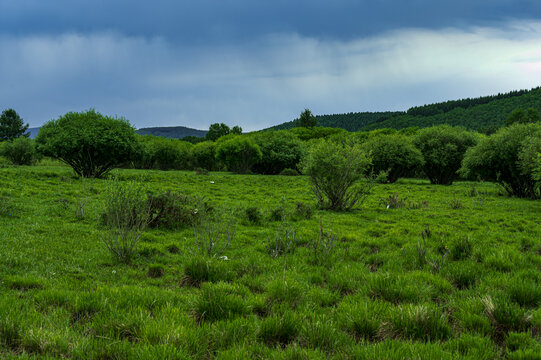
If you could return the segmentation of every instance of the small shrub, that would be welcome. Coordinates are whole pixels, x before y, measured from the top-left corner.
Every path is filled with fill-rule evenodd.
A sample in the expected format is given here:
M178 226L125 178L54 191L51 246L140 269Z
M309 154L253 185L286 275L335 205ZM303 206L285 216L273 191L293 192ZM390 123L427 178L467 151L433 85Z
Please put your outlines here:
M300 322L293 312L287 311L281 316L273 315L273 316L265 318L261 323L257 336L260 341L270 346L280 345L280 346L284 347L294 341L298 334L300 329Z
M194 169L195 175L203 175L205 176L209 175L209 171L206 169L198 167Z
M252 206L251 207L247 207L245 210L245 216L249 223L254 224L261 224L263 217L263 215L261 211L258 207Z
M311 204L302 202L297 202L295 206L295 215L297 218L304 219L311 219L313 215L315 210L313 206Z
M32 165L36 162L37 158L37 154L35 148L33 140L25 137L20 137L10 141L6 141L0 144L0 154L9 160L15 165Z
M193 225L199 211L198 206L205 207L205 204L189 196L177 193L167 191L158 195L149 195L147 199L150 213L149 227L156 228L162 228L173 229L185 227Z
M454 210L462 209L463 207L462 201L458 198L454 198L449 201L449 207Z
M148 270L147 275L148 277L153 278L158 278L163 276L164 274L164 270L163 266L159 265L151 265Z
M198 253L201 255L211 257L217 257L223 254L235 237L235 230L233 221L231 214L225 213L220 216L218 214L206 212L202 212L195 222L193 227L194 237L194 243Z
M298 176L299 174L299 172L297 170L289 168L284 168L280 173L280 175L285 176Z
M112 255L119 261L125 263L129 263L133 255L135 248L139 241L142 233L148 224L150 211L148 203L142 194L146 193L141 186L132 182L121 182L117 180L109 181L105 202L105 211L102 216L105 225L109 227L109 234L104 239L105 245Z
M298 245L298 237L295 229L284 226L282 226L277 232L274 238L270 238L267 240L267 244L266 248L269 255L274 258L286 254L293 253Z
M272 221L282 221L284 220L286 216L286 212L283 206L279 206L279 207L272 209L269 215L269 220Z
M311 245L313 252L313 263L319 265L328 265L330 261L334 251L337 241L332 231L325 231L321 222L320 223L320 230L318 236L312 241Z
M323 140L312 147L307 156L303 162L303 173L309 175L313 186L313 191L320 207L327 208L338 211L352 209L357 203L362 203L369 193L373 185L372 181L364 182L360 182L369 168L371 160L368 154L361 149L359 145L351 146L339 144L327 140Z
M396 193L392 195L391 195L386 199L380 199L380 204L384 206L388 209L396 209L406 207L407 204L405 199L400 198L398 194Z

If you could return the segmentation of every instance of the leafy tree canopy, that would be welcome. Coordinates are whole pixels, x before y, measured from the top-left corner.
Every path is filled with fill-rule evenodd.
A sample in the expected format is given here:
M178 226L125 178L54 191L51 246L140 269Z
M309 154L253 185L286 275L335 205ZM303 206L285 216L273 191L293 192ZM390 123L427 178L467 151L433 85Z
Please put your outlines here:
M28 137L30 135L25 133L27 132L29 126L27 123L25 126L23 120L15 110L11 109L6 109L8 110L4 110L0 116L0 141L11 140L22 136Z

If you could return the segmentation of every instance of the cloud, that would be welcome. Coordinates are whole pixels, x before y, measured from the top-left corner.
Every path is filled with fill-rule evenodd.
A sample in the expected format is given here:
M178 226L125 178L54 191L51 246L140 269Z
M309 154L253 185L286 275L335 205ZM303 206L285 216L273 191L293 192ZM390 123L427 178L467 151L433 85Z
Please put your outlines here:
M438 30L420 29L401 29L370 37L344 41L303 36L295 33L277 33L260 37L240 44L220 45L181 45L161 37L138 37L109 32L87 34L69 33L58 35L0 35L0 53L9 55L0 57L0 108L14 107L33 127L69 111L79 111L93 107L102 113L123 115L138 127L180 125L204 129L213 122L224 122L230 125L240 125L246 130L254 130L291 120L307 106L316 114L406 109L410 106L450 99L485 95L517 89L539 86L541 79L541 22L507 22L498 27L447 28Z

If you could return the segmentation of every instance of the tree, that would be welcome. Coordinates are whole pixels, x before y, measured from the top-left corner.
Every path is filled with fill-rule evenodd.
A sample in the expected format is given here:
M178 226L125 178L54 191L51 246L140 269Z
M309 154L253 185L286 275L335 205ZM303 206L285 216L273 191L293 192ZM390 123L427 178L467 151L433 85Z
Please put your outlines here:
M36 160L36 152L34 144L32 140L28 138L23 136L15 139L11 141L7 141L0 143L0 155L4 156L14 164L17 165L32 165Z
M92 177L99 178L112 169L131 160L137 152L138 144L134 128L123 118L115 118L103 115L92 109L85 112L70 112L54 120L47 122L40 130L36 138L38 151L45 155L59 159L72 167L77 174L83 177Z
M216 158L224 163L230 171L238 173L245 173L249 172L254 164L261 160L262 154L258 145L253 142L250 138L243 136L237 136L218 144L216 150Z
M317 125L317 121L315 117L311 112L309 109L305 109L300 115L299 119L297 121L297 126L300 127L307 127L309 128L314 127Z
M527 162L533 161L533 151L541 146L541 125L535 124L515 124L501 129L495 134L481 140L478 144L467 151L460 172L467 177L479 177L484 180L496 181L511 195L523 198L539 198L540 195L536 183L531 176L524 176L526 170L535 167ZM533 137L537 140L529 140Z
M25 126L23 120L15 110L11 109L6 109L8 110L4 110L0 116L0 141L12 140L21 136L29 137L29 135L24 133L28 130L29 125L27 123Z
M194 167L202 168L210 171L218 169L218 162L215 155L216 153L216 143L209 141L205 141L197 144L192 147L192 155L193 163Z
M230 129L226 124L222 123L215 123L210 125L209 129L205 137L208 140L212 141L216 141L217 139L230 133Z
M313 186L313 190L320 207L325 207L335 210L348 210L352 208L367 195L367 188L358 183L367 171L370 165L370 158L368 154L361 149L360 145L345 145L326 140L322 140L311 148L303 162L302 167L305 174L309 175Z
M296 169L305 151L303 143L294 135L290 131L271 131L261 132L255 135L254 140L260 148L262 153L262 158L253 168L254 172L265 174L280 174L285 168Z
M239 126L233 126L233 127L230 132L231 134L240 135L242 134L242 128Z
M420 151L416 148L408 137L398 134L380 135L370 137L362 146L365 152L371 152L372 164L371 168L376 175L382 172L387 172L387 179L390 183L394 183L401 177L411 176L415 174L415 171L423 165L423 158Z
M525 124L530 123L535 123L541 121L540 112L534 108L529 108L525 110L521 108L517 108L510 113L504 122L505 126L509 126L515 123Z
M433 184L451 185L458 176L457 172L460 168L463 159L467 149L473 146L478 142L480 135L468 131L459 127L453 127L446 125L440 125L420 130L414 140L415 145L422 153L424 160L423 170L425 174Z

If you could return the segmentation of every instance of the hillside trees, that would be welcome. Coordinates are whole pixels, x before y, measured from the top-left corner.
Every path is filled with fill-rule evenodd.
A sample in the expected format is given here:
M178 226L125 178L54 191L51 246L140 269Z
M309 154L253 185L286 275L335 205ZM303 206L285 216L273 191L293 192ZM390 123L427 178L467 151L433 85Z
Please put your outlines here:
M300 115L298 120L297 121L297 126L300 127L304 127L309 128L314 127L317 125L317 121L315 117L309 109L305 109Z
M5 141L0 144L0 155L8 159L12 164L17 165L32 165L37 159L37 154L35 148L34 141L26 137L22 136L10 141Z
M233 137L226 139L218 144L216 148L216 158L227 166L228 170L234 172L243 174L249 172L254 164L261 160L262 154L258 145L254 143L252 139L244 136L233 136Z
M24 124L23 120L15 110L11 109L7 109L2 112L0 116L0 141L12 140L21 136L28 137L28 134L25 134L28 129L29 125L28 124Z
M83 177L99 178L112 169L131 160L136 151L138 145L134 128L123 118L115 118L103 115L92 109L85 112L70 112L54 120L49 121L41 128L36 140L38 150L45 155L59 159L72 167L77 174Z
M518 108L512 111L505 120L504 123L505 126L509 126L515 123L525 124L530 123L535 123L541 121L540 112L534 108L531 107L525 110L522 108Z
M432 184L451 185L458 176L457 172L460 168L463 159L467 149L473 146L477 143L480 136L459 127L453 127L446 125L440 125L420 130L414 139L415 144L422 154L424 160L423 171Z
M253 171L262 174L278 174L283 170L287 168L296 169L304 153L304 144L296 136L289 132L285 131L272 131L270 132L262 132L254 136L254 141L259 147L262 153L262 159L253 166Z

